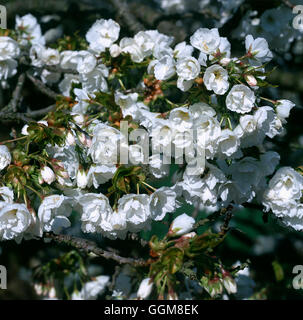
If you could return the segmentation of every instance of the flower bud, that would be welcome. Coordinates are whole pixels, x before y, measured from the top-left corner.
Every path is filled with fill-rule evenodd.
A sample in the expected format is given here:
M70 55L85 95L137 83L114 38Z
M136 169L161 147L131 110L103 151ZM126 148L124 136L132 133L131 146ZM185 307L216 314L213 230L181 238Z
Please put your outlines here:
M206 278L208 277L203 276L201 280L201 282L203 285L204 289L208 292L211 297L214 297L220 294L222 294L223 290L223 286L220 279L218 277L211 279Z
M230 294L235 294L237 291L237 285L235 280L229 275L223 275L223 284L229 295Z
M167 296L167 300L178 300L178 296L175 292L171 291L172 292L169 292Z
M27 124L23 126L21 132L22 135L29 135L28 131L27 130L29 126L29 124L28 126Z
M88 136L83 133L79 133L78 136L79 139L81 143L85 146L90 147L92 143L92 140L88 137L90 136Z
M56 291L54 287L51 287L48 292L48 298L51 299L56 299L57 295L56 297Z
M44 179L42 180L48 184L50 184L56 180L56 177L52 169L47 166L44 166L42 170L40 171L42 179Z
M114 44L110 47L109 52L110 50L110 55L114 58L118 57L121 53L121 48L116 44Z
M6 167L11 163L11 155L8 148L4 145L0 145L0 170L2 170Z
M42 296L44 291L44 288L42 284L34 284L34 289L36 293L38 296Z
M76 145L74 144L76 143L75 138L71 131L68 131L67 135L66 136L66 144L70 146Z
M77 186L82 189L83 189L87 186L88 180L87 174L86 173L83 169L79 169L77 173Z
M151 278L145 278L140 284L137 294L137 297L140 299L146 299L151 294L153 286L153 282L151 282Z
M227 57L223 58L220 60L220 64L224 66L227 66L231 61L231 59L229 58L225 58Z
M192 232L185 234L180 238L185 239L189 239L194 238L197 234L195 232Z
M74 113L73 118L77 125L82 125L85 121L84 116L81 114L75 114Z
M45 120L39 120L41 121L36 122L45 126L48 126L48 122Z
M187 233L191 231L195 222L194 218L191 217L184 213L184 214L181 215L174 219L170 227L168 234L170 236L176 236L181 235Z
M38 179L39 184L43 184L44 182L43 178L42 178L41 174L39 174Z
M244 77L246 81L248 84L248 85L252 86L256 86L257 85L257 81L255 77L251 75L245 75Z

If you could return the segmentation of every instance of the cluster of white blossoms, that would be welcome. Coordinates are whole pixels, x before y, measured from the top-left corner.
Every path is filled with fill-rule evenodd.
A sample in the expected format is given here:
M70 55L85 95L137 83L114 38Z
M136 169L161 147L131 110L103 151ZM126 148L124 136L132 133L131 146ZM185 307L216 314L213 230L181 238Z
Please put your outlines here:
M160 33L156 30L141 31L132 38L119 39L120 27L115 21L101 19L95 22L86 35L87 49L78 51L53 49L45 46L39 25L34 17L28 15L17 19L16 30L20 31L16 40L6 37L0 37L0 48L1 78L6 79L16 73L17 59L20 53L27 46L31 63L35 70L35 75L47 84L56 84L64 97L74 96L74 102L68 110L72 118L66 131L64 145L48 144L42 153L49 156L47 163L42 163L38 175L39 183L53 191L42 198L36 216L32 207L30 214L27 204L13 203L13 190L3 185L1 193L3 200L0 205L0 240L19 239L31 233L35 237L51 231L57 233L71 226L71 215L77 211L83 232L101 234L112 239L125 238L127 233L150 229L152 220L160 221L186 203L206 212L211 213L231 205L237 207L249 202L257 202L283 219L284 223L299 230L303 229L302 206L300 202L302 193L303 177L291 168L280 168L268 185L268 180L274 173L279 163L279 155L275 152L266 150L263 145L264 140L280 134L294 104L287 100L271 101L270 105L264 105L259 93L259 84L265 82L264 63L270 61L273 56L265 39L247 36L245 42L246 52L243 57L232 57L230 44L227 38L220 37L218 29L199 28L190 38L190 43L183 42L172 47L173 38ZM120 59L128 58L133 68L145 68L145 74L133 88L126 88L121 80L113 81ZM167 108L164 112L157 108L157 98L152 103L143 98L152 85L163 94L165 86L185 96L180 104L161 97ZM105 120L91 113L91 106L101 93L107 95L121 117L117 121L111 112ZM175 235L190 232L195 220L184 213L175 223L178 227L169 231ZM11 156L7 147L0 145L0 166L1 174L11 167ZM170 185L154 189L152 181L170 176L172 164L180 165ZM124 119L130 119L141 131L122 129ZM52 130L51 121L44 120L37 123L41 130ZM25 138L32 133L28 125L21 130ZM102 108L107 108L106 103L97 103ZM187 226L183 233L182 224ZM50 66L59 69L54 71Z
M278 170L274 176L270 181L268 187L264 193L264 198L263 203L267 211L271 210L277 217L282 218L283 223L284 223L288 226L290 226L297 230L303 230L303 207L300 201L302 196L303 186L303 176L290 167L283 167Z

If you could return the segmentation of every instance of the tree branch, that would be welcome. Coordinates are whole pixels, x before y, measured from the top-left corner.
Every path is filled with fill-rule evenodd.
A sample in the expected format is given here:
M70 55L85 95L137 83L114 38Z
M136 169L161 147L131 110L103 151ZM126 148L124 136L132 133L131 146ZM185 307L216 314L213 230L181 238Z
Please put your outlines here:
M32 66L28 64L30 66L37 70L43 71L41 70L45 69L51 72L58 73L63 73L79 75L78 71L76 70L70 69L66 69L59 66L48 66L46 65L42 67L38 67Z
M195 19L197 20L202 18L200 17L206 16L212 18L216 20L220 20L220 16L214 13L210 10L208 9L204 9L206 10L196 11L189 11L184 13L178 14L179 13L171 14L164 14L155 19L154 24L156 26L162 21L171 21L182 20L192 18L190 19Z
M34 121L31 117L24 113L5 112L3 112L2 110L0 113L0 122L13 121L17 121L17 122L21 121L26 123L29 122Z
M122 257L113 252L106 251L98 247L94 242L79 238L68 235L61 234L57 235L52 233L46 233L43 235L47 238L53 239L56 243L66 244L85 251L87 253L93 253L97 255L106 259L111 259L121 264L130 264L134 266L148 266L148 262L142 259L138 259Z
M1 113L6 114L4 113L11 112L16 112L17 110L17 106L20 99L22 90L25 80L25 74L23 73L19 75L16 86L13 92L12 97L10 101L1 111Z
M32 121L36 121L34 119L45 115L49 112L54 111L56 107L56 103L45 108L37 110L30 110L30 109L26 112L25 113L7 112L1 110L0 113L0 122L3 121L17 121L17 122L21 121L27 123Z
M57 97L61 96L61 95L55 92L51 89L49 88L40 80L31 75L30 72L26 72L26 75L29 80L33 83L38 90L47 96L55 100L57 99Z
M29 117L37 118L38 117L43 116L50 112L55 110L56 108L56 103L45 108L37 110L28 110L25 115Z
M25 81L25 74L23 73L19 75L16 87L13 93L12 98L10 105L11 108L13 112L16 112L17 110L17 105L19 101L21 96L21 92Z
M127 5L124 1L118 0L110 0L110 1L115 9L116 9L118 14L133 33L137 33L140 31L144 31L145 27L141 24L131 12L129 9L128 4Z

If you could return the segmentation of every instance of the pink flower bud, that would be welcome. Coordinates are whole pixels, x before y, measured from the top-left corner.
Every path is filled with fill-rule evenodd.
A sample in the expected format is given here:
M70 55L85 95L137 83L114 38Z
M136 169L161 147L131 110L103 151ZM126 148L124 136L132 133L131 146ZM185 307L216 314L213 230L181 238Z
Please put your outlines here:
M71 131L69 131L66 136L66 144L70 146L71 146L75 145L76 141L75 142L75 138Z
M231 61L231 59L229 58L223 58L220 60L220 64L224 66L227 66Z
M247 83L251 86L255 86L257 85L257 81L255 77L251 75L245 75L244 77Z
M193 218L188 215L184 213L184 214L181 215L174 219L170 227L168 234L170 236L176 236L181 235L187 233L191 231L195 222L194 218Z
M47 166L45 166L41 169L40 174L41 172L41 176L44 182L47 182L45 183L50 184L56 180L56 177L52 169Z
M140 299L146 299L151 294L153 286L153 282L151 282L151 278L145 278L140 284L137 294L137 297Z

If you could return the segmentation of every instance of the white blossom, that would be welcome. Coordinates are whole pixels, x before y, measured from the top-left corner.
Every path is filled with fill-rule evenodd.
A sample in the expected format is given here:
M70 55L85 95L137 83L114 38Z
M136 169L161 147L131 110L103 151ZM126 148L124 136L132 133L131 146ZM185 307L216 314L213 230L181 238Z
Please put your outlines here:
M194 50L194 48L190 45L189 45L184 41L175 46L174 51L174 56L176 59L180 59L184 58L191 57Z
M213 158L218 148L218 144L219 144L218 140L221 136L221 128L219 123L217 119L212 115L205 114L199 117L199 125L197 125L197 149L202 155L204 151L207 158Z
M177 82L177 86L181 91L185 92L189 90L192 86L194 82L194 80L185 80L184 78L180 77L179 76Z
M52 231L59 234L62 228L66 228L72 226L68 218L72 211L71 204L69 199L62 195L51 195L44 198L39 207L38 211L38 215L41 225L41 231L49 232Z
M14 239L18 242L20 242L22 238L23 234L29 227L31 223L32 219L30 213L24 204L10 203L0 201L0 240L10 240Z
M174 60L171 56L165 55L160 60L156 60L154 66L154 74L156 79L159 80L166 80L170 79L174 75L176 71L175 68L175 64Z
M206 54L210 54L214 52L219 48L220 42L220 37L218 31L219 30L215 28L211 29L204 28L200 28L191 36L190 41L191 45Z
M96 66L97 64L97 60L95 56L91 53L87 51L83 50L77 53L77 71L81 74L87 74L92 72Z
M150 204L151 218L154 220L158 221L163 220L167 212L174 212L177 207L178 207L178 203L176 199L177 195L177 194L173 189L173 188L166 187L162 187L158 189L150 196Z
M21 40L21 44L26 46L29 41L32 45L38 44L43 45L45 44L45 40L43 36L42 35L41 28L37 21L37 20L33 15L29 14L26 15L21 17L20 18L17 14L16 19L16 29L22 31L26 31L22 33Z
M9 60L0 61L0 80L6 80L9 78L13 77L17 72L17 66L18 64L16 60L12 59L7 59Z
M249 86L253 87L257 86L257 79L252 75L245 75L245 77L244 77L246 81Z
M183 213L173 220L172 225L171 223L169 234L172 236L178 236L187 233L191 231L194 225L195 221L195 219L184 213Z
M99 164L108 165L112 165L118 163L118 157L120 145L124 142L125 139L121 132L114 128L101 123L94 128L93 133L92 145L89 149L89 153L91 156L94 163Z
M6 167L11 163L11 155L8 148L4 145L0 145L0 170L2 170Z
M222 95L226 93L229 87L228 77L228 73L224 68L219 65L215 64L210 67L207 68L203 77L203 81L205 85L208 90L212 90L216 93L214 94Z
M108 199L105 195L101 194L93 193L88 193L81 196L78 200L79 204L82 206L83 210L81 217L82 224L82 228L83 232L90 233L94 233L96 232L101 233L105 227L104 223L109 215L113 215L113 212Z
M58 65L60 62L60 55L58 50L50 48L47 48L40 44L36 44L31 47L30 52L30 57L32 61L32 64L37 67L41 67L44 65Z
M106 79L106 77L108 77L109 72L106 66L101 64L100 63L97 67L90 72L86 73L81 73L80 78L82 84L82 88L88 92L88 93L92 93L96 91L107 92L108 92L108 85Z
M240 141L238 137L234 132L229 129L225 129L221 131L221 135L218 140L218 152L225 155L229 157L235 153L238 149L240 145Z
M273 53L269 50L267 41L263 38L258 38L254 39L252 35L247 35L245 39L245 45L247 52L251 53L254 57L262 61L262 62L266 62L270 61L273 57Z
M97 53L104 52L106 48L110 48L113 43L119 38L120 28L119 24L111 19L107 20L101 19L96 21L88 31L86 35L86 39L89 44L91 49Z
M4 186L5 187L0 187L0 196L2 197L3 201L9 203L13 203L14 195L13 191L9 188Z
M122 52L130 54L132 61L138 63L142 62L144 59L144 53L140 46L137 43L133 38L128 38L124 37L126 38L121 39L119 46L120 46Z
M245 85L240 84L238 85L234 85L228 94L226 98L226 107L230 110L238 113L242 113L242 114L250 112L254 105L255 101L255 95L253 91Z
M166 35L160 33L156 30L149 30L145 31L141 31L137 33L134 37L135 42L143 53L144 57L150 56L153 52L155 48L155 47L159 46L164 47L168 46L172 43L173 39L173 38Z
M17 59L20 53L20 49L17 42L11 38L6 36L1 36L0 39L0 61L2 61L10 59Z
M63 80L59 83L58 87L59 87L61 93L65 96L70 96L70 91L72 87L72 83L79 83L79 77L78 75L68 74L64 74L64 76Z
M276 173L269 183L268 188L265 192L264 195L263 205L265 206L266 210L272 210L278 217L282 217L286 216L292 217L297 215L297 207L300 199L302 195L303 185L303 177L297 172L293 169L289 167L281 167Z
M162 178L168 175L169 174L170 166L168 163L168 159L164 156L160 154L154 154L150 156L148 161L149 165L149 169L152 175L156 178Z
M98 186L107 182L113 177L117 169L118 168L114 165L106 166L108 165L92 165L89 169L89 170L87 174L87 186L90 187L93 185L97 190Z
M148 222L150 215L149 196L145 194L138 194L140 195L132 194L127 194L119 199L118 204L118 214L125 214L126 220L128 224L129 231L136 232L145 228L149 225Z
M200 65L198 61L193 57L189 56L191 57L185 57L181 59L179 59L176 65L176 69L178 76L187 81L195 79L199 74L200 72Z
M291 110L295 105L295 104L288 100L284 99L280 100L278 100L277 103L278 103L276 109L277 115L280 119L284 119L288 118Z

